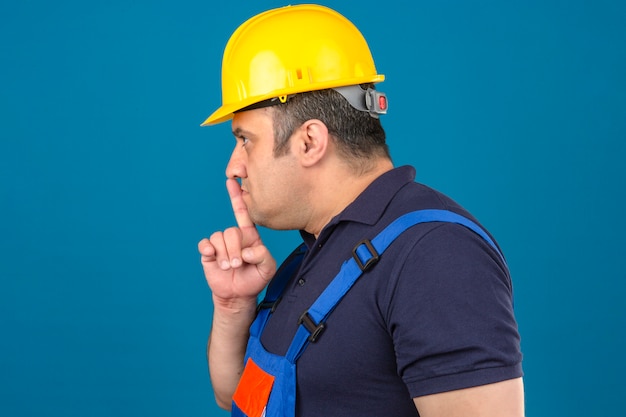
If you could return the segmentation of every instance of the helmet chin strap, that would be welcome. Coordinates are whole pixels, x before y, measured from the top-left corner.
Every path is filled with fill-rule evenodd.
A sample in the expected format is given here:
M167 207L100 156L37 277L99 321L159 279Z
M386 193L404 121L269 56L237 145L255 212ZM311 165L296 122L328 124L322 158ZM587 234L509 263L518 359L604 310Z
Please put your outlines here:
M379 115L387 113L388 104L386 95L370 87L364 88L359 85L351 85L349 86L332 88L339 93L356 109L362 111L369 112L370 116L375 118L379 118Z

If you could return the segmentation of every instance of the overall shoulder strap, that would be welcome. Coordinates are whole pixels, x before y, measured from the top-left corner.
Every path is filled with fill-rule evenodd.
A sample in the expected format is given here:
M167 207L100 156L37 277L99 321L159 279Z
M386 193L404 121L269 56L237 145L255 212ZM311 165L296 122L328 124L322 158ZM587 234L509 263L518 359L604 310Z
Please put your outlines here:
M382 254L396 238L409 228L417 224L427 222L447 222L463 225L479 235L490 245L494 248L504 262L504 259L497 246L485 231L474 222L465 217L447 210L428 209L411 212L401 216L389 225L372 240L364 240L358 243L353 250L352 257L344 262L339 272L310 308L302 314L299 321L300 325L286 355L287 359L294 363L303 352L309 342L315 342L324 329L326 320L334 308L362 274L365 271L374 265Z

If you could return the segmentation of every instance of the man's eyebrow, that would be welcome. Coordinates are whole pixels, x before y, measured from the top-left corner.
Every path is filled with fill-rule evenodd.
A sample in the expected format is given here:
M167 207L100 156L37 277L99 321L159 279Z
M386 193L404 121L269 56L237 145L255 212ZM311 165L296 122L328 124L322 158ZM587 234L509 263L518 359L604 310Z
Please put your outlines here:
M245 130L240 127L236 127L232 132L235 137L239 137L245 135L249 135L252 133Z

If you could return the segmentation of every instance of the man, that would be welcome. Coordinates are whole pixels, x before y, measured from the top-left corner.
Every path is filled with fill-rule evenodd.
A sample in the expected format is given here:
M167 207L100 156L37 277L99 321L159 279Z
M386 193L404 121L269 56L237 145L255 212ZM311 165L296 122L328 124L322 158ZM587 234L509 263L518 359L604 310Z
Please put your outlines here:
M238 226L215 233L199 242L201 260L214 303L213 323L207 351L211 381L218 404L238 416L516 416L524 415L521 357L517 327L512 309L512 288L506 264L496 244L471 215L447 196L414 181L415 171L410 167L393 168L379 116L387 111L386 97L373 86L385 78L376 72L371 54L361 34L347 19L330 9L312 4L274 9L251 18L236 30L225 49L222 71L223 105L205 121L204 126L231 120L236 143L226 170L228 191ZM293 252L280 269L259 235L256 225L282 230L300 230L305 244ZM257 306L257 297L268 286L265 302ZM387 227L401 217L402 227Z

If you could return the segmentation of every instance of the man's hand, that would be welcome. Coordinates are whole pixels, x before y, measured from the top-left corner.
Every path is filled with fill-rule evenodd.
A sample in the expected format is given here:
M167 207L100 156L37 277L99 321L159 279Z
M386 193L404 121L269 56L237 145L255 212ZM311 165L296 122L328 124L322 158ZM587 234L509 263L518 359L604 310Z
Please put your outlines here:
M216 232L208 239L202 239L198 245L205 276L208 284L212 291L215 302L227 307L238 304L239 301L250 302L256 298L276 272L276 262L262 242L255 225L249 215L246 205L243 200L241 187L235 179L228 179L226 183L237 225L222 232Z
M237 225L222 232L216 232L208 239L201 240L198 245L205 276L213 295L214 308L211 334L207 348L207 352L210 376L217 403L224 409L230 409L232 396L236 388L243 370L243 361L249 334L249 328L255 316L257 297L276 272L276 262L262 242L258 232L248 212L239 183L233 179L228 179L226 183Z

